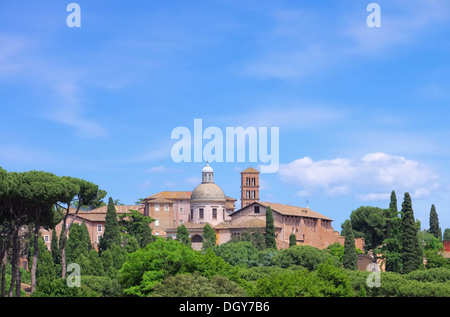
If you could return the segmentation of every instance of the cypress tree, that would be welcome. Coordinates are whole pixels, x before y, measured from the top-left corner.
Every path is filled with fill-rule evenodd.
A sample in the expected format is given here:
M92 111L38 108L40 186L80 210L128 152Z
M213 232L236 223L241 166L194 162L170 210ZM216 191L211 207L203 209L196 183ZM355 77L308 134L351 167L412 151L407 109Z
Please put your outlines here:
M419 269L421 265L423 260L418 238L418 229L415 222L411 199L409 193L404 193L404 200L402 204L402 251L401 251L403 266L403 273L407 274L415 270Z
M189 233L185 225L184 224L182 225L177 227L177 229L176 240L177 240L186 245L191 246L192 246L192 243L189 237Z
M297 244L296 241L296 237L294 233L291 233L289 237L289 247L294 246Z
M99 249L100 253L105 250L109 248L112 244L121 245L120 227L117 219L117 215L113 198L109 197L108 205L105 220L105 228L104 233L100 240Z
M265 235L266 247L276 249L276 241L274 223L273 213L271 208L269 205L266 209L266 222Z
M438 215L436 211L436 209L434 203L431 207L429 221L429 232L432 234L441 241L442 241L442 232L440 227L439 226L439 222Z
M208 224L207 223L204 227L203 232L203 240L202 249L205 251L210 248L216 245L216 234L214 229Z
M450 241L450 228L446 228L444 231L443 240L444 241Z
M386 211L386 237L383 242L386 245L383 249L386 262L385 263L385 267L386 271L390 271L400 273L402 269L401 248L402 241L401 237L402 225L401 219L398 215L397 200L394 189L391 193L390 203L389 207Z
M353 270L357 270L358 269L357 264L357 258L355 240L353 231L350 220L346 220L344 223L345 231L346 235L345 236L344 248L343 263L343 267L347 269Z
M54 228L52 232L51 247L51 252L54 264L61 264L61 252L58 244L58 240L57 233L55 229Z

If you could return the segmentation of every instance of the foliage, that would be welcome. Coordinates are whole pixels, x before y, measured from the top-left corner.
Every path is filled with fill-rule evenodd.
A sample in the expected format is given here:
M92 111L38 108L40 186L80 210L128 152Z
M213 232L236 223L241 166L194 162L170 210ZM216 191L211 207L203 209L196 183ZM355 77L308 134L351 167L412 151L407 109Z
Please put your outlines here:
M296 239L296 237L294 233L291 233L289 236L289 247L293 246L297 244Z
M276 249L276 242L275 231L273 214L272 210L270 206L269 205L266 209L266 221L265 236L265 240L266 248L271 248Z
M442 239L442 232L440 227L439 226L439 221L437 212L434 204L432 204L430 212L429 221L429 231L430 233L441 241Z
M301 245L297 245L287 249L279 250L277 254L273 259L275 265L277 265L283 268L287 268L293 266L301 266L311 271L316 270L320 264L328 259L330 259L335 265L339 265L339 260L327 252L310 246Z
M105 219L105 228L104 233L100 240L99 245L99 251L100 253L106 250L114 244L120 245L122 240L121 238L120 229L118 221L114 202L112 198L113 197L109 197L107 211Z
M88 255L92 248L91 240L89 234L87 227L84 221L80 224L74 223L71 227L69 234L69 238L66 245L66 255L67 263L72 263L82 254L86 256Z
M352 226L350 221L346 220L344 223L346 235L345 238L344 246L343 263L343 267L347 269L354 270L358 269L357 262L357 258L355 242Z
M391 199L389 207L385 212L386 222L386 228L385 237L383 241L384 246L382 248L382 252L385 259L385 267L386 271L391 271L399 273L402 271L401 245L402 221L398 214L397 204L397 200L396 195L394 190L391 194Z
M145 216L136 210L130 210L130 213L126 213L119 215L119 219L120 229L124 235L130 236L134 237L137 241L140 248L144 248L148 244L154 241L154 238L151 233L150 223L156 220L148 216Z
M206 250L215 246L216 244L216 234L214 229L208 224L206 224L203 229L203 236L202 234L203 240L202 249L205 250Z
M450 241L450 228L446 228L444 231L443 237L443 241Z
M176 239L185 245L190 246L192 245L192 243L189 237L189 233L185 225L184 224L182 225L177 227Z
M215 276L209 279L201 275L197 272L190 274L182 274L174 276L170 276L163 281L155 284L154 289L151 296L156 297L241 297L246 295L245 290L236 283L223 276Z
M365 251L372 250L381 245L384 238L384 233L386 225L386 220L384 216L385 210L377 207L363 206L351 212L350 219L354 233L356 238L363 237L365 240Z
M414 215L412 207L411 199L409 193L405 193L404 198L402 205L402 250L401 252L403 264L403 272L408 273L413 271L419 268L422 264L422 252L419 244L418 235L418 229L415 223Z

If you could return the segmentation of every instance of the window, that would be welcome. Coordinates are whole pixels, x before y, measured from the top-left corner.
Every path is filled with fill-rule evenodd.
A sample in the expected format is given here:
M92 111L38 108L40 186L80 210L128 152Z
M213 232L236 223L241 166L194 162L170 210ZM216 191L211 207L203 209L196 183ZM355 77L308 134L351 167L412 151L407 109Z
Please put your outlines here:
M193 218L193 214L194 212L192 208L190 211L190 219L192 222Z
M169 211L169 206L170 205L166 204L164 205L164 209L166 212Z
M204 210L205 209L201 208L199 210L199 219L203 219L204 217Z
M173 226L176 227L176 220L173 220Z
M49 242L49 236L47 235L44 236L44 241L47 242Z
M102 236L101 235L97 235L97 243L99 243Z
M183 223L183 220L179 220L179 225L183 225L184 221Z
M101 225L97 225L97 232L102 232L102 226Z
M160 235L159 231L155 231L155 235L158 236Z
M256 206L255 204L254 208L254 212L255 214L259 214L260 212L260 206Z
M159 211L160 208L158 207L160 207L159 204L155 204L155 211Z
M155 219L155 226L159 226L159 219Z
M179 207L179 213L183 213L183 207Z
M213 219L217 219L217 208L213 208L212 211L212 217Z

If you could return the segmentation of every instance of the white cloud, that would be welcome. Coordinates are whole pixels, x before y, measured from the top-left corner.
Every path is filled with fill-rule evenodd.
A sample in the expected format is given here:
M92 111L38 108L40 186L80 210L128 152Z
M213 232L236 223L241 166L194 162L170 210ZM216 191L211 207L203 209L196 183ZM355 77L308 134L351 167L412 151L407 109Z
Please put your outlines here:
M315 161L309 157L300 158L288 164L281 164L279 168L279 174L282 180L290 184L294 184L302 188L298 195L303 196L307 193L322 193L329 196L354 194L361 200L374 200L387 199L392 190L410 192L413 197L420 198L430 196L432 192L440 188L439 177L436 172L425 164L399 156L379 152L368 154L359 159L339 158L328 160Z

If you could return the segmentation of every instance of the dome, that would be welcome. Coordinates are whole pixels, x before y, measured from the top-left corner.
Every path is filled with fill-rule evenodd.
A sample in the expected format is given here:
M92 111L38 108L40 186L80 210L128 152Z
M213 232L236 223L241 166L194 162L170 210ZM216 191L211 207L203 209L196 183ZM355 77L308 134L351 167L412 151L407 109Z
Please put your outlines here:
M191 195L190 202L206 202L210 201L219 202L224 202L225 204L226 200L225 195L222 189L217 185L213 183L203 183L199 185L192 191Z

